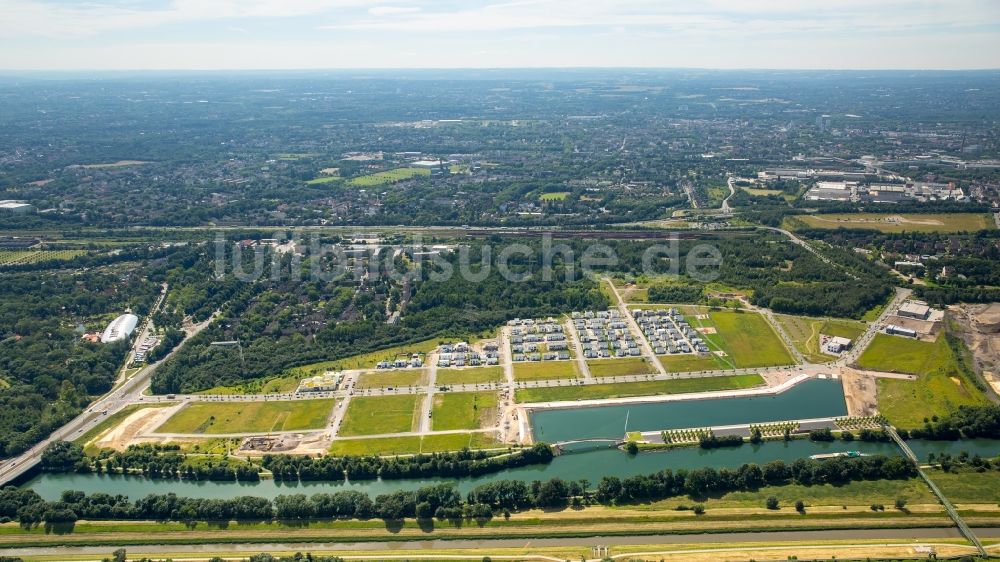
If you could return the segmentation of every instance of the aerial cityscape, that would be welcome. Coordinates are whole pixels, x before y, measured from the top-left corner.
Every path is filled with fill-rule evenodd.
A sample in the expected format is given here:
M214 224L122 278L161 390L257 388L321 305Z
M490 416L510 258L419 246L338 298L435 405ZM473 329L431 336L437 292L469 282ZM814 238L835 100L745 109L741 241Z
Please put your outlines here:
M574 3L552 0L511 4L404 2L391 6L361 1L91 3L14 0L1 3L0 109L0 560L324 562L394 560L544 561L981 560L1000 558L1000 38L1000 7L990 2L850 2L809 10L796 2ZM702 47L685 59L683 44Z

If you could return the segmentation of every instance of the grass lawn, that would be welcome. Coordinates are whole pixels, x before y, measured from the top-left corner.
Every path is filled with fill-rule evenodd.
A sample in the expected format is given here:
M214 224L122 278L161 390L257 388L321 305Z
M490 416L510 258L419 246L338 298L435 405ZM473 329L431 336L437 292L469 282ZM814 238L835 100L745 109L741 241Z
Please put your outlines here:
M389 184L420 176L430 176L432 172L428 169L416 168L398 168L396 169L364 175L353 178L348 181L348 185L359 187L369 187Z
M775 317L782 326L791 339L796 348L811 362L819 363L831 361L836 358L822 352L820 348L820 334L846 338L854 340L864 332L866 324L852 320L830 319L821 319L797 316L775 314Z
M286 431L310 429L318 429L324 427L335 403L333 399L314 400L215 403L201 402L188 404L155 430L159 433L219 434L230 433L259 433L271 431Z
M417 418L419 414L418 401L424 397L420 395L396 395L392 396L380 396L354 397L350 402L338 435L343 436L377 435L391 433L400 433L413 431L417 424Z
M0 250L0 266L9 265L18 265L29 264L47 261L59 261L68 260L87 253L85 250Z
M590 360L586 362L592 376L596 378L618 376L637 375L653 373L656 370L643 358L622 358L616 359Z
M503 368L498 366L490 366L488 367L467 368L461 369L452 368L438 369L436 375L436 385L442 385L465 384L475 384L495 382L501 382L505 379Z
M951 232L989 230L995 229L996 225L991 215L983 213L912 214L846 213L848 214L833 214L799 215L786 220L785 227L793 230L802 228L835 229L839 228L876 230L889 233L908 232Z
M492 433L460 433L455 434L415 436L363 439L350 439L334 441L329 450L331 455L339 456L388 455L406 455L411 454L456 451L464 448L477 449L500 447Z
M869 506L873 503L882 503L889 511L897 498L902 497L910 504L934 504L936 500L929 488L918 478L905 480L891 480L859 481L837 486L829 484L805 485L793 484L777 486L765 486L756 491L731 492L701 500L710 514L712 508L758 508L763 507L767 498L771 496L778 498L781 512L794 512L794 503L800 499L808 506ZM691 505L693 500L685 495L654 502L640 506L628 506L628 508L655 511L675 509L678 505Z
M717 330L717 334L705 334L704 337L710 348L719 349L727 353L722 362L731 363L738 368L750 368L793 364L794 360L789 353L781 340L767 320L761 314L725 310L709 312L710 324L692 317L687 318L693 326L712 326Z
M663 381L647 381L632 383L601 384L521 389L516 391L516 399L518 403L530 403L555 401L586 400L637 396L677 394L752 388L763 384L763 379L757 374L698 378Z
M382 370L373 372L363 373L359 375L355 384L358 389L417 386L426 385L427 381L426 373L421 369L409 369L405 370Z
M732 368L714 354L708 355L699 355L683 354L681 355L670 355L660 356L661 363L668 372L689 372Z
M342 181L342 178L335 176L323 176L304 182L308 185L317 185L321 184L334 183Z
M514 364L514 376L516 380L542 380L576 378L581 377L576 361L564 361L551 361L523 362Z
M988 471L981 473L971 470L961 469L955 472L944 472L937 468L933 468L928 471L930 477L951 501L961 503L1000 503L1000 475L995 471Z
M544 201L561 201L566 199L570 194L570 192L550 192L548 193L544 193L539 196L539 200Z
M498 402L497 394L493 392L472 392L470 393L438 393L434 395L434 401L432 409L433 421L433 429L439 431L467 429L478 429L492 423L494 419Z
M966 356L956 357L943 334L934 342L924 342L908 338L883 334L877 334L869 346L858 360L858 366L864 369L899 372L918 375L918 379L914 381L878 379L878 408L895 426L906 428L921 427L925 417L940 416L956 409L959 405L984 404L987 400L983 394L967 377L962 365L969 365L971 360Z

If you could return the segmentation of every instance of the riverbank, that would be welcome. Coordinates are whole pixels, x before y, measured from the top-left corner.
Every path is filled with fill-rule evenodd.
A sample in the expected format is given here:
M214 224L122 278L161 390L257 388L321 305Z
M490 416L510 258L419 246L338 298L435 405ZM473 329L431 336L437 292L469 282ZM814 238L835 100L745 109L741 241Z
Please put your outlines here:
M741 532L871 529L950 528L952 522L937 504L917 504L907 511L891 510L875 512L860 504L846 509L839 506L814 506L802 514L789 507L778 510L755 508L710 509L702 516L689 511L646 511L597 507L551 511L535 510L513 514L509 520L499 517L486 521L405 520L401 522L365 521L305 521L290 523L191 522L187 523L96 521L81 521L73 525L40 526L27 530L14 523L0 525L0 548L9 549L51 546L146 545L152 540L161 545L199 544L209 542L221 544L263 544L283 541L293 535L298 542L395 543L418 540L469 540L490 541L497 538L531 540L555 538L672 535L683 536ZM982 510L974 510L973 525L1000 526L1000 513L984 505Z

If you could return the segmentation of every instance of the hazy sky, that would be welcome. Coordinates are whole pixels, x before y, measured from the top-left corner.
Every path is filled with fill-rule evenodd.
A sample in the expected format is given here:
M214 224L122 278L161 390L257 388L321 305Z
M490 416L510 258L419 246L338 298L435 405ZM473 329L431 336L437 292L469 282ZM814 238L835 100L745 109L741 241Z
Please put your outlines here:
M413 0L0 0L0 69L202 69L613 66L747 68L1000 68L1000 0Z

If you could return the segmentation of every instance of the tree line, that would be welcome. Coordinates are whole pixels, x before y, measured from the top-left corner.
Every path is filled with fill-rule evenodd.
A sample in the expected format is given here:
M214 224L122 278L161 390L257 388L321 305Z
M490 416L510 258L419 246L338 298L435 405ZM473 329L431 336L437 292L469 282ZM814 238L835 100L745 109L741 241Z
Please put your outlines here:
M59 440L51 444L43 451L40 463L43 470L51 472L94 472L100 474L141 474L151 478L208 481L228 481L255 482L260 480L260 468L270 471L275 480L284 482L389 479L478 476L516 467L549 463L554 456L548 444L537 443L530 447L499 454L495 452L463 450L443 453L423 454L405 457L353 456L315 458L285 455L264 455L260 467L246 463L231 463L227 461L188 463L186 456L176 444L134 444L120 452L103 451L94 458L87 457L79 444Z
M592 489L587 481L569 482L559 478L528 483L514 480L500 480L477 486L463 497L452 484L441 484L371 497L359 491L283 495L271 500L250 495L227 499L189 498L170 494L152 494L134 501L123 495L93 494L66 490L57 501L45 501L33 490L9 486L0 491L0 520L18 520L22 525L70 523L79 519L100 520L156 520L163 521L230 520L251 521L325 519L331 518L400 520L406 518L450 520L459 519L488 520L497 513L533 508L556 508L593 503L608 505L657 500L685 495L694 498L735 491L755 491L764 486L838 484L864 480L896 480L912 478L917 475L915 466L903 457L870 456L854 458L843 457L826 460L799 459L790 464L775 460L762 466L750 463L734 469L705 468L673 471L669 469L650 474L622 478L606 476Z

